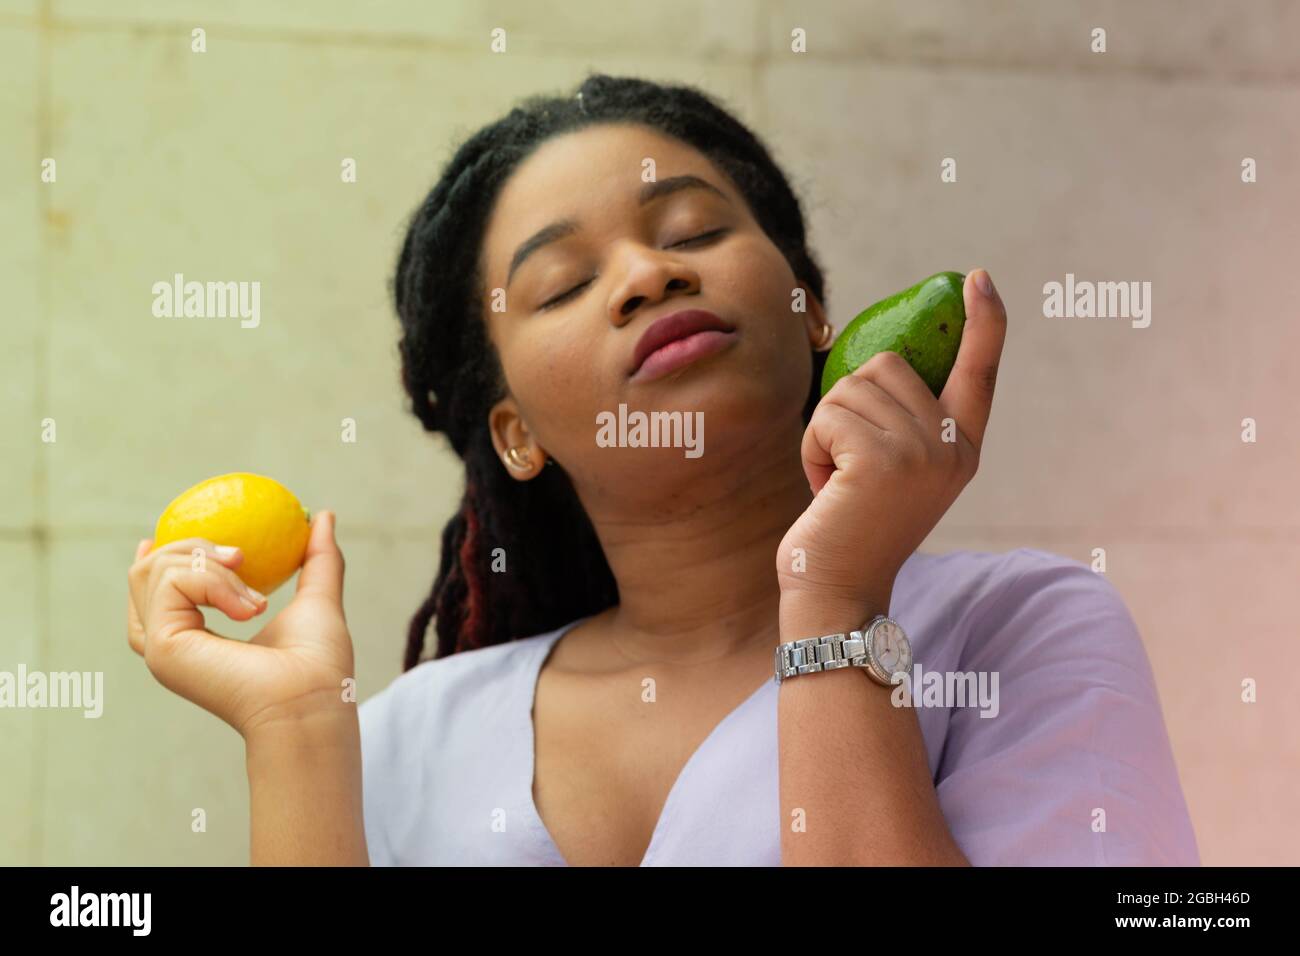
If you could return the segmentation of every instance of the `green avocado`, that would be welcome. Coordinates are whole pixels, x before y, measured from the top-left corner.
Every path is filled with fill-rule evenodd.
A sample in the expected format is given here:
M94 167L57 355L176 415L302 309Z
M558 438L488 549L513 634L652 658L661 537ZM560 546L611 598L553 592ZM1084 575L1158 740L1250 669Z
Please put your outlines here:
M823 398L839 378L851 373L880 351L894 351L908 361L937 398L940 394L956 359L965 319L963 291L964 275L956 272L941 272L868 307L852 320L838 336L827 357L821 384Z

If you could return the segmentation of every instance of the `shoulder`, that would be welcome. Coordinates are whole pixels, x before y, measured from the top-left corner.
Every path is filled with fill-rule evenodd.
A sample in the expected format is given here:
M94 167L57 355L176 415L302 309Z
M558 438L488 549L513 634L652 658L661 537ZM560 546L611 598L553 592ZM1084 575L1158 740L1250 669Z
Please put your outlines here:
M396 747L404 732L427 728L437 712L466 714L478 699L496 697L498 692L505 692L556 632L552 631L500 644L471 650L424 662L396 677L386 686L361 703L359 710L363 743L381 733L390 747Z
M1118 666L1126 669L1132 681L1154 697L1154 680L1136 623L1119 589L1102 573L1079 561L1039 549L1021 548L1007 554L998 571L998 580L989 586L965 654L969 658L1000 661L1005 665L1040 671L1055 662L1084 664L1079 676L1095 673L1098 680L1108 681L1107 673Z
M1078 560L1037 548L1022 547L1000 552L991 552L963 549L940 553L914 552L900 571L898 579L914 589L939 589L982 604L1002 596L1028 576L1036 586L1051 580L1069 579L1076 586L1085 581L1117 597L1118 593L1106 578Z
M983 681L993 694L991 708L952 707L935 784L954 835L975 864L1048 865L1197 865L1198 854L1153 675L1137 625L1118 589L1101 573L1076 560L1039 549L1021 548L1003 553L961 552L938 556L927 566L921 590L953 587L962 601L956 671Z
M1040 549L1023 547L1001 552L960 550L939 554L915 552L898 576L907 605L925 611L925 617L941 627L940 641L961 643L957 654L963 664L982 665L1025 656L1032 647L1050 643L1056 652L1064 652L1078 644L1080 622L1111 622L1119 627L1089 627L1090 638L1133 655L1142 648L1123 596L1107 578L1078 560Z
M1057 708L1067 705L1050 691L1099 694L1124 693L1130 706L1138 703L1158 709L1155 681L1136 622L1118 588L1102 573L1075 559L1039 549L1023 547L1003 552L956 551L940 555L925 555L908 595L915 607L948 609L928 623L938 625L948 653L941 655L946 667L998 675L1003 694L1012 693L1023 715L1030 704Z

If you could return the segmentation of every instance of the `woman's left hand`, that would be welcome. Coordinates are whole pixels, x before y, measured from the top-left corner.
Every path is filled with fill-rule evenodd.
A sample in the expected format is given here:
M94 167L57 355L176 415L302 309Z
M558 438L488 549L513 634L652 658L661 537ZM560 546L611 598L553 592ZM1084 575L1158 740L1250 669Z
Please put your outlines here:
M1005 307L990 281L990 296L982 295L977 280L988 276L983 269L967 274L963 291L966 316L957 358L938 399L917 373L897 352L882 352L839 380L818 404L806 429L801 450L804 468L815 498L783 538L777 557L783 619L788 606L818 609L814 616L841 631L860 625L850 615L885 613L897 572L930 532L977 471L1006 329Z

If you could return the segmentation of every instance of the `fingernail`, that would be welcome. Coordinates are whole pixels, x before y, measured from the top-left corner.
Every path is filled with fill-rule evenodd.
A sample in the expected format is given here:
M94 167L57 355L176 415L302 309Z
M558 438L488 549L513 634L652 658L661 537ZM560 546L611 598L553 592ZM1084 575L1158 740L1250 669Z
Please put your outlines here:
M245 593L240 595L240 601L251 609L257 612L266 601L266 597L256 590L245 585Z
M994 288L990 277L986 270L981 269L976 278L976 284L983 295L987 298L992 299L994 295Z
M215 545L214 549L218 556L222 558L230 558L238 551L238 546Z

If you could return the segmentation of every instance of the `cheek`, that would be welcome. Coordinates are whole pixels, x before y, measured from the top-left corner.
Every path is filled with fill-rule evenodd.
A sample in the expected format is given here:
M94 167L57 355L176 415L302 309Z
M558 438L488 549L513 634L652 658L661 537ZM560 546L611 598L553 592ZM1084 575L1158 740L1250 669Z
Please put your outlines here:
M526 333L517 334L502 358L511 392L523 403L543 409L563 399L562 390L556 388L556 382L572 381L581 364L581 352L577 343L563 339L563 331L552 327L544 338Z
M521 332L514 336L502 359L511 393L520 404L539 442L562 458L571 455L577 441L594 442L596 413L608 405L613 386L609 380L611 360L603 347L606 343L592 343L589 333L579 334L577 321L570 333L561 323L547 323L544 335L534 335Z
M775 320L782 327L793 324L797 334L799 322L785 322L799 317L792 311L792 293L798 283L787 261L765 236L746 236L734 243L711 276L713 286L712 297L716 297L721 307L725 308L747 324Z
M710 297L745 327L748 335L755 340L764 362L772 362L774 353L791 354L807 346L805 314L793 311L797 281L786 259L765 236L746 236L743 241L738 241L716 271L706 279L712 279L713 289Z
M742 385L736 395L738 401L767 416L778 416L793 408L802 408L807 395L811 361L811 348L806 329L806 313L795 312L793 294L799 283L784 257L766 236L746 237L724 271L717 294L719 303L743 324L748 339ZM802 307L811 308L806 299Z

